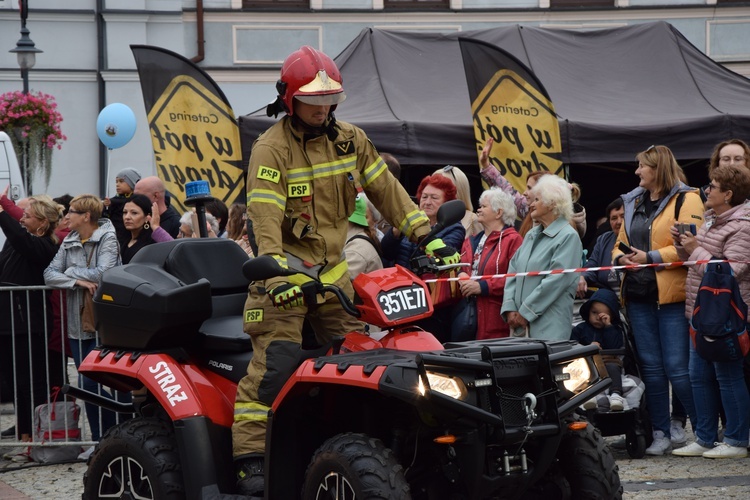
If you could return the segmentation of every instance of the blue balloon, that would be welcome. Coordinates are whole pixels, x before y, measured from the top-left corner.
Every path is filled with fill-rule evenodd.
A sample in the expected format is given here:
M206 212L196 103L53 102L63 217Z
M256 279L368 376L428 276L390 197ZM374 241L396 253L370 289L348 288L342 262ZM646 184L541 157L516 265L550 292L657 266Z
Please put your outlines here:
M96 126L97 134L102 143L110 149L114 149L122 147L130 141L134 135L136 128L136 119L134 113L127 105L120 103L113 103L102 109L98 116Z

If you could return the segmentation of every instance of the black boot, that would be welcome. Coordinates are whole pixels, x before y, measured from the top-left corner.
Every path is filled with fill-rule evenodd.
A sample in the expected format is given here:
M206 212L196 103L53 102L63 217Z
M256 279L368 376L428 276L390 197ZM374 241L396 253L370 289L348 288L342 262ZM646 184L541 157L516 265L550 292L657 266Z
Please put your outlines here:
M251 454L235 461L235 465L237 473L237 492L241 494L253 497L263 497L265 488L264 467L264 456L260 454Z
M9 428L0 432L0 438L4 439L13 438L15 437L15 433L16 429L15 426L13 426Z

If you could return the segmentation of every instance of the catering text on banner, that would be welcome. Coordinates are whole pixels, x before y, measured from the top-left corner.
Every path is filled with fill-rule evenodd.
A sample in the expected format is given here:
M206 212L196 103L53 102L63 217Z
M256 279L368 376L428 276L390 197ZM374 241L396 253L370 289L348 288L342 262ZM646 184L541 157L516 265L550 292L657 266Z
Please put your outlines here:
M490 161L519 192L525 192L525 181L529 172L545 170L564 177L565 173L561 157L561 143L559 126L553 105L546 91L530 70L513 56L499 48L481 41L459 38L460 45L472 108L472 116L478 153L483 149L489 136L495 141L490 153Z
M222 91L208 75L189 60L178 54L162 48L142 45L131 45L138 71L155 155L157 174L164 183L172 198L172 203L179 212L185 212L185 183L196 180L205 180L210 184L211 195L230 205L235 202L244 202L244 174L241 163L241 151L238 125L231 107Z

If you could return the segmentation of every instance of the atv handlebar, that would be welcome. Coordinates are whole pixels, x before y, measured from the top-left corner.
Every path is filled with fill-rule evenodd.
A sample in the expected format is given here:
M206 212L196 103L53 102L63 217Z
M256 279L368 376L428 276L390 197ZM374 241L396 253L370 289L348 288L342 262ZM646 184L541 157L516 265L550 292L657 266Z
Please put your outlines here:
M317 295L323 295L327 292L334 294L339 300L344 310L349 314L358 318L362 315L359 310L358 310L342 289L334 285L324 284L318 281L311 281L300 286L307 304L312 304L316 303Z
M242 270L244 276L251 281L260 281L281 276L290 276L296 274L307 274L303 271L282 267L271 255L262 255L251 259L244 264ZM460 200L450 200L439 207L437 214L437 222L430 231L419 243L418 248L423 250L426 245L434 239L436 235L446 227L459 222L465 214L466 209L464 203ZM424 272L435 272L453 268L453 265L441 266L436 265L435 261L426 256L412 256L412 268L416 274L424 274ZM317 279L315 275L310 278Z
M413 257L410 261L410 267L413 272L419 276L426 274L437 274L441 272L448 271L464 267L469 267L472 265L467 263L462 263L439 265L437 264L435 259L426 255L420 255Z
M243 275L251 282L261 281L276 277L303 274L311 278L309 282L300 285L306 302L311 305L317 301L317 296L329 292L335 294L345 311L355 317L360 317L360 312L342 290L332 285L321 283L317 276L312 276L300 270L282 267L276 259L269 255L262 255L246 261L242 268ZM445 203L437 210L437 222L426 236L419 242L418 249L424 249L426 245L434 239L437 234L446 227L460 221L466 213L465 204L459 200L452 200ZM434 259L425 255L411 257L410 264L413 271L418 275L429 273L435 274L439 272L469 265L460 263L445 265L438 265Z

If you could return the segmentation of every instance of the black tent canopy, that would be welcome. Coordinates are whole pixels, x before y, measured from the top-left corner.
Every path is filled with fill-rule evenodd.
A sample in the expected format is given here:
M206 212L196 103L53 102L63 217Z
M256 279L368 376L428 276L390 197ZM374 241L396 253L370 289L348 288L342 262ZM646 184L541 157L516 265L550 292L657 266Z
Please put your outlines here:
M446 34L365 29L336 59L343 76L347 99L336 111L337 118L361 126L379 149L396 155L402 164L457 165L477 165L477 153L472 127L468 91L458 43L458 36L482 40L503 48L529 67L546 88L559 114L564 162L572 165L571 176L576 177L575 164L595 164L632 161L635 154L655 143L668 145L679 159L707 158L716 144L730 137L750 138L750 81L712 61L667 22L653 22L606 30L579 31L513 26ZM247 154L254 138L274 122L260 110L240 118L243 149Z
M476 200L481 192L476 144L471 119L471 106L458 41L459 37L475 38L499 46L528 66L546 88L555 106L561 129L563 162L569 166L570 179L580 184L592 235L595 221L610 201L637 186L634 156L655 143L669 146L685 170L691 185L698 186L707 183L706 162L716 144L730 138L750 139L750 81L711 60L668 23L656 22L603 30L579 31L512 26L447 34L366 29L335 59L342 72L347 99L336 111L337 118L362 127L378 149L395 155L406 168L401 180L412 194L423 176L446 164L460 165L472 183L472 199ZM267 118L263 109L239 118L244 159L248 159L253 140L276 120Z

